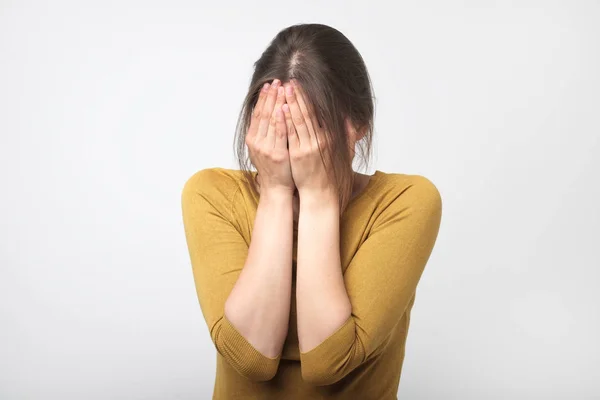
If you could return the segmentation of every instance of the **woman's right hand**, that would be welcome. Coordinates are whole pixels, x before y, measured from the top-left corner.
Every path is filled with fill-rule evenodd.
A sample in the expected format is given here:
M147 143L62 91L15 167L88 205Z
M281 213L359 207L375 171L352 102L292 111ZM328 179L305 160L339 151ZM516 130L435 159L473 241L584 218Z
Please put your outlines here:
M250 126L244 142L248 147L251 161L258 171L258 181L261 193L272 190L287 192L292 196L296 188L292 176L287 138L288 131L281 107L285 102L285 95L280 80L274 79L270 86L267 82L261 90L255 107L253 111Z

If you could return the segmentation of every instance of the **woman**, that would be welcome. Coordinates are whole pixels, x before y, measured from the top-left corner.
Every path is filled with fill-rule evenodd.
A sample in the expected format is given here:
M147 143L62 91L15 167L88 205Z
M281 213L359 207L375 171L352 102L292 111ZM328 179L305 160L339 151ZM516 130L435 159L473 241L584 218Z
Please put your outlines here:
M415 289L436 241L441 219L441 197L433 183L423 176L377 171L369 176L352 170L355 145L364 145L370 152L374 111L370 78L360 54L342 33L324 24L301 24L284 29L276 36L257 62L237 127L240 170L212 167L197 172L186 182L182 196L183 220L199 302L217 352L217 369L213 399L396 399ZM249 171L245 149L257 171Z

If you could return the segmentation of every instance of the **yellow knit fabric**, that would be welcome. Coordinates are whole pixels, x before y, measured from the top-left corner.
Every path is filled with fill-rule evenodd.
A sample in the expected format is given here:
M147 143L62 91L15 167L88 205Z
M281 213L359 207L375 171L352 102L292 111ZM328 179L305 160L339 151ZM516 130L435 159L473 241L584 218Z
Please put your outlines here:
M405 352L405 344L417 285L437 239L442 213L441 196L435 185L424 176L376 171L363 191L353 198L340 219L340 255L345 284L352 307L352 315L321 344L306 353L299 352L296 319L295 283L297 232L294 231L292 294L288 334L281 355L270 359L253 347L224 315L224 305L245 263L259 200L245 183L241 171L216 167L200 170L188 179L182 191L182 209L185 232L197 294L201 309L216 350L216 376L212 399L223 400L237 399L286 400L325 399L380 400L396 399Z

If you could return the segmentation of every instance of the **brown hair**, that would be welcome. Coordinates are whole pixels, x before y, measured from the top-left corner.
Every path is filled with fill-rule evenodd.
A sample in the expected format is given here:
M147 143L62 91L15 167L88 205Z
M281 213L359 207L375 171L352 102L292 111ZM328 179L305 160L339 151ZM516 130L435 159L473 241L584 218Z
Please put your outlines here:
M254 72L236 126L235 151L240 167L254 194L258 196L257 185L250 169L252 165L247 149L245 138L258 97L259 91L265 82L270 82L277 77L282 83L294 78L303 89L314 109L318 123L324 128L329 149L336 149L329 154L332 172L340 194L340 214L343 212L351 197L354 177L350 155L345 122L346 117L358 132L364 132L364 136L358 141L363 166L368 166L372 147L374 112L373 90L369 74L361 55L347 37L337 30L327 25L312 23L310 24L297 24L284 29L277 34L260 57L254 64ZM349 149L346 151L336 151L338 149Z

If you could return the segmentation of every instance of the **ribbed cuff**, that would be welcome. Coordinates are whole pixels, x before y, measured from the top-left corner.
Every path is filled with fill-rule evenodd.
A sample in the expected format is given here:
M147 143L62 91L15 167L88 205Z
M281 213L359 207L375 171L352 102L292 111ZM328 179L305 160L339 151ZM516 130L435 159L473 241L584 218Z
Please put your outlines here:
M344 366L348 364L348 356L361 362L364 355L364 349L359 345L355 345L356 337L356 326L352 315L342 325L321 343L314 348L305 353L300 352L300 357L304 372L308 376L319 372L311 370L314 368L322 371L329 371L333 374L343 370ZM361 354L354 354L352 347L357 347L353 350Z
M277 357L273 358L268 357L257 350L236 328L224 315L219 332L219 338L221 354L226 358L231 365L243 375L255 380L263 380L270 379L274 374L278 367L279 361L281 357L281 352Z

